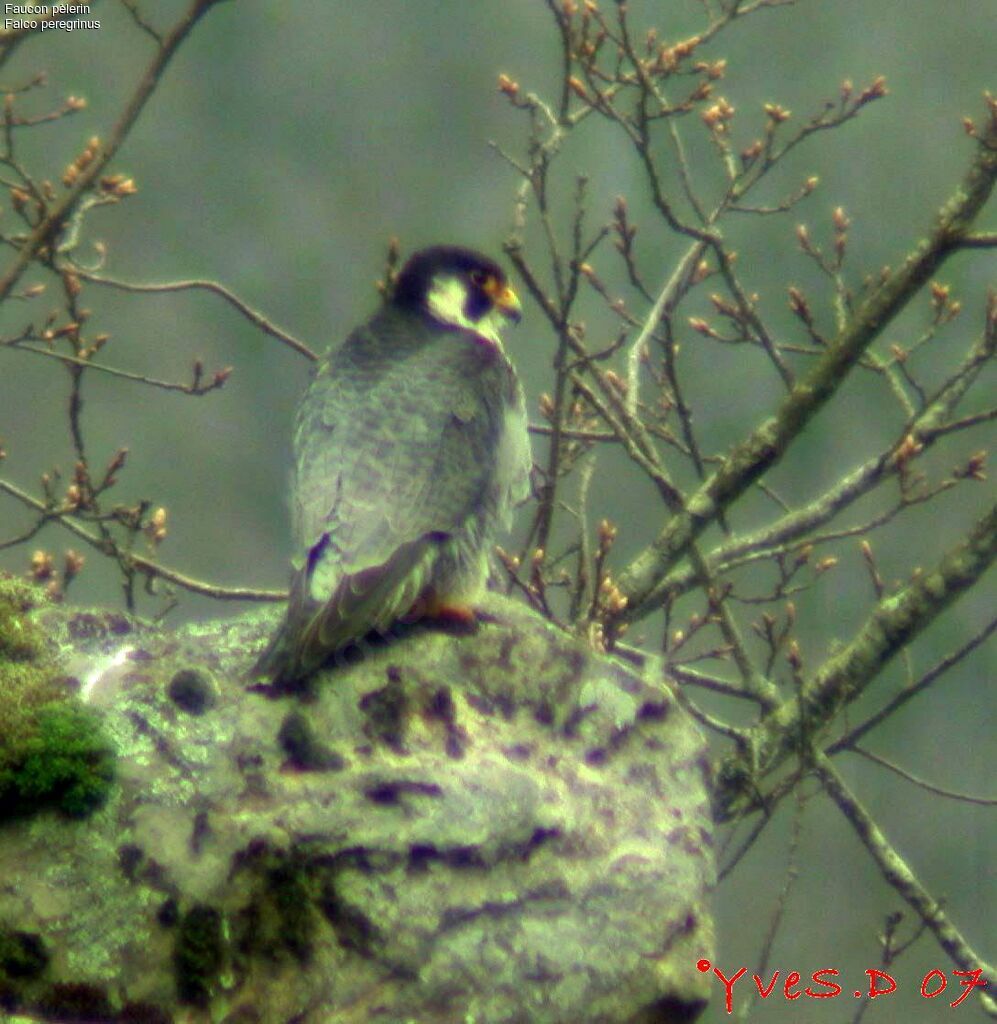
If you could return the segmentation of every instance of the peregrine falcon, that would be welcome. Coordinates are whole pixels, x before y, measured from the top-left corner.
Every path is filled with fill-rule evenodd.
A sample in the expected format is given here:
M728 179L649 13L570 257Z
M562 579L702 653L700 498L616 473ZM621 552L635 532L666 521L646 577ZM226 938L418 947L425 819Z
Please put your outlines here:
M322 359L296 413L291 505L296 552L286 618L254 669L280 686L303 680L332 655L400 621L433 618L472 623L472 606L487 577L489 551L500 528L507 527L513 505L527 497L531 459L523 390L499 339L499 329L521 317L521 306L502 269L487 257L457 246L438 246L415 253L402 268L391 294L380 310Z

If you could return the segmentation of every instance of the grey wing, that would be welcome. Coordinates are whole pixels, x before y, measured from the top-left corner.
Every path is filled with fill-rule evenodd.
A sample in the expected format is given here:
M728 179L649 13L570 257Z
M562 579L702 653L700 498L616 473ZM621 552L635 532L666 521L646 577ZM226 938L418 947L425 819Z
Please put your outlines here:
M371 628L384 628L412 606L426 580L441 541L458 529L486 497L496 465L495 425L474 387L464 380L459 368L426 350L398 363L380 363L374 371L343 358L317 377L303 403L296 434L297 473L295 495L298 540L306 556L300 572L307 582L306 605L315 611L307 628L316 645L329 648L356 638Z

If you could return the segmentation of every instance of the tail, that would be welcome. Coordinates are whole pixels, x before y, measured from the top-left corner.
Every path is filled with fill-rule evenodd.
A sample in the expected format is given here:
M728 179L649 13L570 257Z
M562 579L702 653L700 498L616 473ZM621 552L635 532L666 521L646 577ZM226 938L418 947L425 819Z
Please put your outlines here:
M296 639L300 631L302 620L310 615L303 604L306 597L304 571L299 571L292 576L288 606L283 620L266 647L254 664L249 674L251 678L269 678L275 687L282 689L296 687L313 669L307 671L299 656Z
M276 688L295 688L334 656L361 642L371 633L385 635L391 626L415 607L430 578L433 565L439 553L439 542L427 538L401 546L385 563L342 576L326 602L317 601L310 593L311 576L321 552L315 550L305 566L292 575L286 618L250 672L254 677L268 677Z

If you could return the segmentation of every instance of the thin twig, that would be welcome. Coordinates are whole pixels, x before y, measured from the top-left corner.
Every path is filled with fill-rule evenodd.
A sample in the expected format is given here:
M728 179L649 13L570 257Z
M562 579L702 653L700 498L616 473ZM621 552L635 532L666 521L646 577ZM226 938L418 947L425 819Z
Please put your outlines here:
M134 293L166 293L190 290L206 290L223 298L259 329L314 362L318 359L317 354L303 342L271 322L264 316L222 285L210 280L192 280L158 283L137 283L121 281L91 272L74 265L74 273L83 280L119 290Z
M627 360L627 396L628 408L632 415L636 415L640 391L640 370L642 353L659 324L668 307L673 304L680 293L687 284L690 276L701 260L706 249L706 241L695 241L686 251L660 290L651 309L646 315L642 329L630 347Z
M907 781L928 792L947 798L983 806L997 806L997 798L985 798L963 793L938 786L916 776L885 758L852 743L848 746L851 751L896 774Z
M24 272L35 259L42 248L51 244L79 201L98 179L111 159L115 156L153 93L172 58L203 15L212 7L225 0L193 0L187 10L164 38L119 118L112 128L105 143L98 147L91 163L81 171L78 178L62 197L52 205L34 228L14 259L0 278L0 302L7 298Z
M205 582L189 576L133 553L126 555L128 562L142 573L163 579L193 593L221 600L242 600L254 602L278 602L287 600L287 591L278 591L225 587ZM54 522L68 530L104 555L108 553L105 540L80 525L66 513L52 509L8 481L0 479L0 490L43 515L47 521Z
M969 944L961 933L949 919L941 905L924 887L854 795L826 756L815 751L813 767L828 794L837 805L879 867L885 880L912 908L935 936L940 946L963 971L980 970L983 978L992 986L997 978L997 972Z
M846 328L783 400L775 415L763 421L744 441L737 445L718 470L690 497L686 511L674 515L649 546L634 558L620 576L619 586L628 603L620 618L629 623L652 613L656 607L649 599L656 586L687 548L729 505L780 459L792 442L835 393L851 369L886 325L897 315L954 251L991 195L997 176L997 122L986 139L978 146L965 181L944 208L931 235L914 250L899 270L889 275L858 312Z
M751 732L754 762L765 773L771 772L797 750L802 729L812 733L831 720L846 705L858 698L883 668L957 598L976 583L997 558L997 506L993 507L971 528L967 535L944 555L933 569L919 574L905 588L879 602L851 641L826 661L795 697L786 701ZM716 815L720 821L737 812L745 797L741 791L718 791ZM721 774L736 778L742 771L735 760L729 760Z
M956 650L943 658L922 675L920 679L906 686L879 710L851 729L843 736L825 749L827 756L833 756L842 750L851 748L868 733L892 716L898 709L914 697L926 691L938 679L966 657L984 644L997 630L997 616L982 629Z
M15 345L6 346L56 360L68 364L101 372L119 378L165 390L178 391L190 396L199 397L222 387L230 369L219 371L208 384L181 384L127 371L95 362L90 359L22 343Z

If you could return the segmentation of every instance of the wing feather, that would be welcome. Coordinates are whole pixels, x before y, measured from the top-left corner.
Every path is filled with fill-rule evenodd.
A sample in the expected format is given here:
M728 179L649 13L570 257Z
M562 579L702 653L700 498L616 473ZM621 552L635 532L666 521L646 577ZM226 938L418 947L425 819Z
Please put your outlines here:
M428 329L410 317L400 324L387 320L376 324L377 346L363 328L317 375L303 404L297 431L297 477L295 485L300 547L306 551L325 544L322 564L314 566L312 594L330 593L339 577L386 563L394 551L428 533L455 531L480 502L494 472L493 450L498 433L498 411L487 407L479 357L470 343L459 344L454 332L410 349L384 338L385 331L407 336ZM370 348L378 354L388 350L389 358L373 358Z

